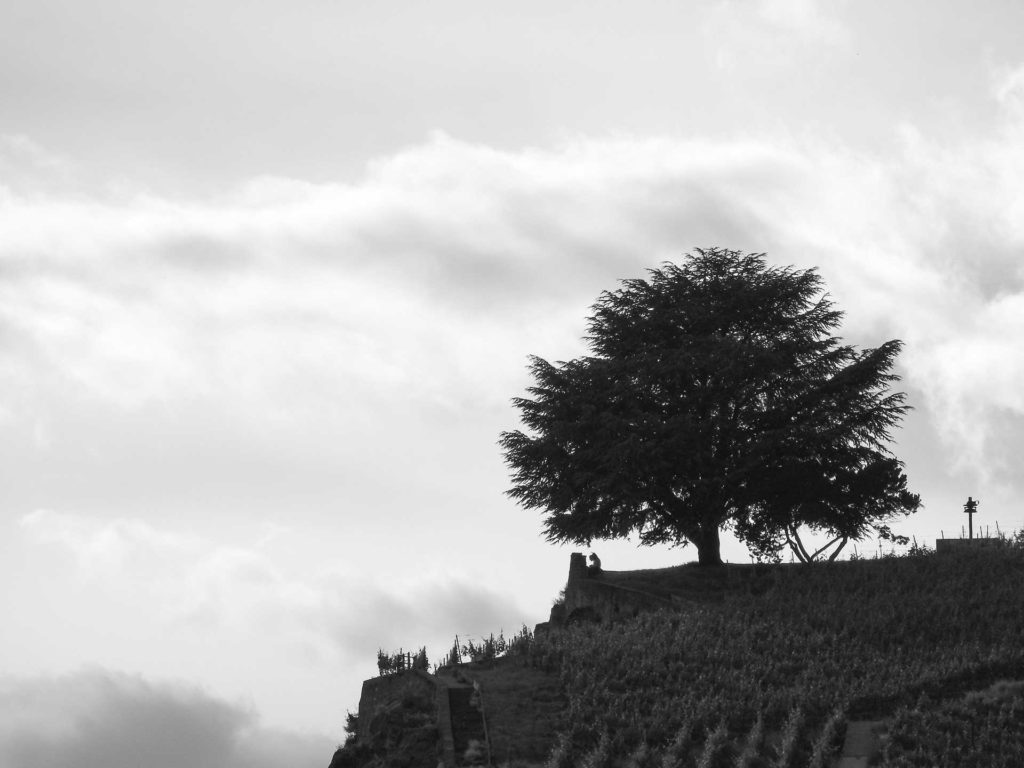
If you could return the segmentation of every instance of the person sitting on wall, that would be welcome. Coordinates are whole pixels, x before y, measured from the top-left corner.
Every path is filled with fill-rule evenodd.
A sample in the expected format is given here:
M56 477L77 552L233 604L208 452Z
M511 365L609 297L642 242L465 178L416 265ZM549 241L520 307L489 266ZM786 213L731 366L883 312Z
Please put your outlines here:
M593 576L599 574L601 571L601 563L600 559L596 554L592 552L589 557L590 563L588 567L588 575Z

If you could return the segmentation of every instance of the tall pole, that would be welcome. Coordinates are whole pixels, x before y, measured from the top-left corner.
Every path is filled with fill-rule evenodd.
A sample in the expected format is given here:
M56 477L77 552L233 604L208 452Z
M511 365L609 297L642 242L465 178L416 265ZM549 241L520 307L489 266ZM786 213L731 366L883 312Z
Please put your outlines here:
M967 501L964 506L964 512L968 514L969 520L968 527L969 539L973 539L973 516L977 511L979 501L975 500L969 496Z

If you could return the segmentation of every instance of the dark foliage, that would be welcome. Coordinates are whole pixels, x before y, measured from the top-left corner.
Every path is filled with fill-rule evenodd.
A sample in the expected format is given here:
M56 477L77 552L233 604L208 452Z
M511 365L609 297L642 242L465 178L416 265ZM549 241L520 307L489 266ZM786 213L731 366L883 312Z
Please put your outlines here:
M920 498L908 492L902 466L884 446L906 410L904 395L887 389L898 378L890 372L901 345L895 340L860 352L831 334L843 317L823 294L823 281L814 270L769 267L763 255L712 248L698 251L681 265L669 263L598 297L587 326L591 356L554 364L533 356L530 369L536 382L526 397L513 399L527 431L504 431L499 440L514 476L509 495L527 507L544 510L547 539L588 545L594 538L621 538L637 533L642 544L695 544L701 564L720 564L719 530L730 524L757 554L771 558L787 543L804 560L797 529L804 526L830 533L838 543L861 538L882 522L917 509Z
M346 746L355 742L358 736L358 713L346 712L346 722L344 728L346 735L345 744Z
M429 670L429 662L426 652L426 648L422 647L415 655L400 649L397 653L389 654L378 648L377 659L377 664L380 675L398 673L409 669L427 671Z

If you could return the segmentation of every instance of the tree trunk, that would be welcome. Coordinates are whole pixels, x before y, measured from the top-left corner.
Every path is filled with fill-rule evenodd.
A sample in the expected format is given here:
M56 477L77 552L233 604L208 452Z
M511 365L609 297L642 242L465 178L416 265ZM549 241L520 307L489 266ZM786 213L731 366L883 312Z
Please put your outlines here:
M719 527L715 524L706 524L701 527L696 542L698 553L698 565L703 566L711 566L722 565L720 550L720 544Z

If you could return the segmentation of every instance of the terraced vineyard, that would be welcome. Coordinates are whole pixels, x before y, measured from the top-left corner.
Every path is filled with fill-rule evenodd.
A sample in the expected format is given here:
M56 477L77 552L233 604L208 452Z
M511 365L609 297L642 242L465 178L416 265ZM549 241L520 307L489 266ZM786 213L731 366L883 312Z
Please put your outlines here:
M914 706L901 708L890 730L883 752L883 765L895 768L927 768L938 765L960 766L964 768L1018 768L1024 765L1024 683L997 684L984 691L974 692L956 701L933 703L925 696Z
M841 741L847 719L897 718L883 758L885 765L1023 765L1024 729L1004 727L1022 714L1020 690L994 704L963 696L999 681L1024 679L1024 550L1008 545L1002 549L942 556L920 551L913 556L795 566L762 566L746 579L724 574L735 586L721 590L720 601L650 614L611 627L583 624L534 639L529 663L558 674L566 693L566 727L552 749L550 765L795 766L827 766ZM977 725L949 736L949 721L954 718ZM1016 761L993 763L992 749L1014 756Z
M676 606L610 625L583 622L532 636L524 632L504 657L447 670L479 684L486 707L493 764L529 768L832 768L850 721L883 721L885 734L874 765L898 768L1024 767L1024 536L997 548L940 555L919 548L907 556L817 564L730 566L718 569L678 568L607 575L633 588L655 588ZM410 750L366 751L364 761L353 751L338 751L336 766L375 768L415 764ZM459 765L482 764L486 752L476 748L456 756Z

